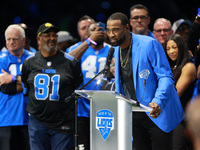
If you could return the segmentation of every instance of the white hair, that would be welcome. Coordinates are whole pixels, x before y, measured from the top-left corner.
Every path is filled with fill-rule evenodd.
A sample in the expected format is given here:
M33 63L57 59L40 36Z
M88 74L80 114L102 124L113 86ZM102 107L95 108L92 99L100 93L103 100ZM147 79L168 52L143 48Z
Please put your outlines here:
M20 31L20 35L21 39L25 38L25 32L23 28L16 24L13 24L9 25L5 31L5 38L8 39L6 37L8 30L12 29L16 29Z

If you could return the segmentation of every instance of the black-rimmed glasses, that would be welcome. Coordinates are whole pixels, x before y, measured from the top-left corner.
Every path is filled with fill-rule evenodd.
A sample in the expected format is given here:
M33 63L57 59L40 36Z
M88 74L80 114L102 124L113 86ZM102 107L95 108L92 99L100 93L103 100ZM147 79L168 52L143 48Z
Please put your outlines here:
M146 16L142 15L143 16L135 16L129 19L136 20L138 20L140 17L141 20L145 20L149 18L150 17Z

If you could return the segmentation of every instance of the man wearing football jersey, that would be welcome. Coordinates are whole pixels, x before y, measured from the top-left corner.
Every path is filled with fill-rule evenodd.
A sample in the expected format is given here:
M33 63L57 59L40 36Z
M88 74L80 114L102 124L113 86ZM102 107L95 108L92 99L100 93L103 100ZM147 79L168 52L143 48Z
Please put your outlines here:
M0 57L0 98L1 96L0 105L0 149L5 150L11 150L15 149L25 150L29 150L28 129L28 115L26 112L26 108L28 101L28 97L23 97L23 90L21 84L21 68L24 60L34 54L24 49L23 46L25 42L25 34L24 29L17 25L11 25L6 29L5 34L6 46L8 50L2 55Z
M89 38L82 42L80 46L68 53L77 59L81 61L81 67L83 75L83 84L85 84L89 81L102 70L103 70L106 63L106 58L107 58L110 46L109 46L104 43L104 39L105 35L103 31L100 31L101 27L98 27L98 23L93 23L88 27L88 32ZM90 113L90 101L87 99L82 98L78 100L78 115L77 113L78 119L78 146L79 150L89 150L90 148L90 119L89 121ZM98 85L97 82L102 76L99 76L84 88L86 90L101 90L101 86Z
M82 75L80 67L79 62L69 55L57 49L56 45L57 43L57 36L58 28L50 23L45 23L40 26L37 33L37 41L41 48L34 56L25 61L22 67L22 80L24 88L24 94L28 94L29 99L27 107L27 111L30 115L29 120L29 133L30 145L31 149L38 150L53 150L57 149L62 150L74 150L74 128L75 106L74 99L65 102L65 98L69 97L79 85L82 81Z

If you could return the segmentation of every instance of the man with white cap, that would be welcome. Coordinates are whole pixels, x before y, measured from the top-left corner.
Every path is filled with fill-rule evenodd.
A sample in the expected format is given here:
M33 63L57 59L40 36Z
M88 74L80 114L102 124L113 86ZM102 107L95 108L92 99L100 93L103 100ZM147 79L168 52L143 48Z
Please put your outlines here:
M57 44L57 48L64 51L69 47L75 43L76 39L73 38L68 31L60 31L56 34L58 35Z
M187 42L188 38L189 30L192 24L190 20L180 19L178 20L173 23L172 29L174 32L175 33L181 35L186 42Z

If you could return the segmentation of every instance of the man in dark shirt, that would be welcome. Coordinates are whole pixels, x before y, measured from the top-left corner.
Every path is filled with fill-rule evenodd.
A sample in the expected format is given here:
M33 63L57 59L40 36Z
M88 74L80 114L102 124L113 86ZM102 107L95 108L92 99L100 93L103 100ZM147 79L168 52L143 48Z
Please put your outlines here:
M79 62L69 55L61 51L56 48L57 40L57 36L58 28L50 23L45 23L40 26L38 30L37 37L37 41L41 48L41 50L36 53L34 57L29 58L24 64L22 68L22 81L24 84L24 94L28 94L29 99L28 103L27 110L30 115L29 127L29 131L30 143L31 149L49 149L70 150L74 149L74 122L75 114L74 116L75 109L74 111L75 106L74 99L72 99L66 103L65 98L71 95L76 88L82 83L82 75L80 67Z

